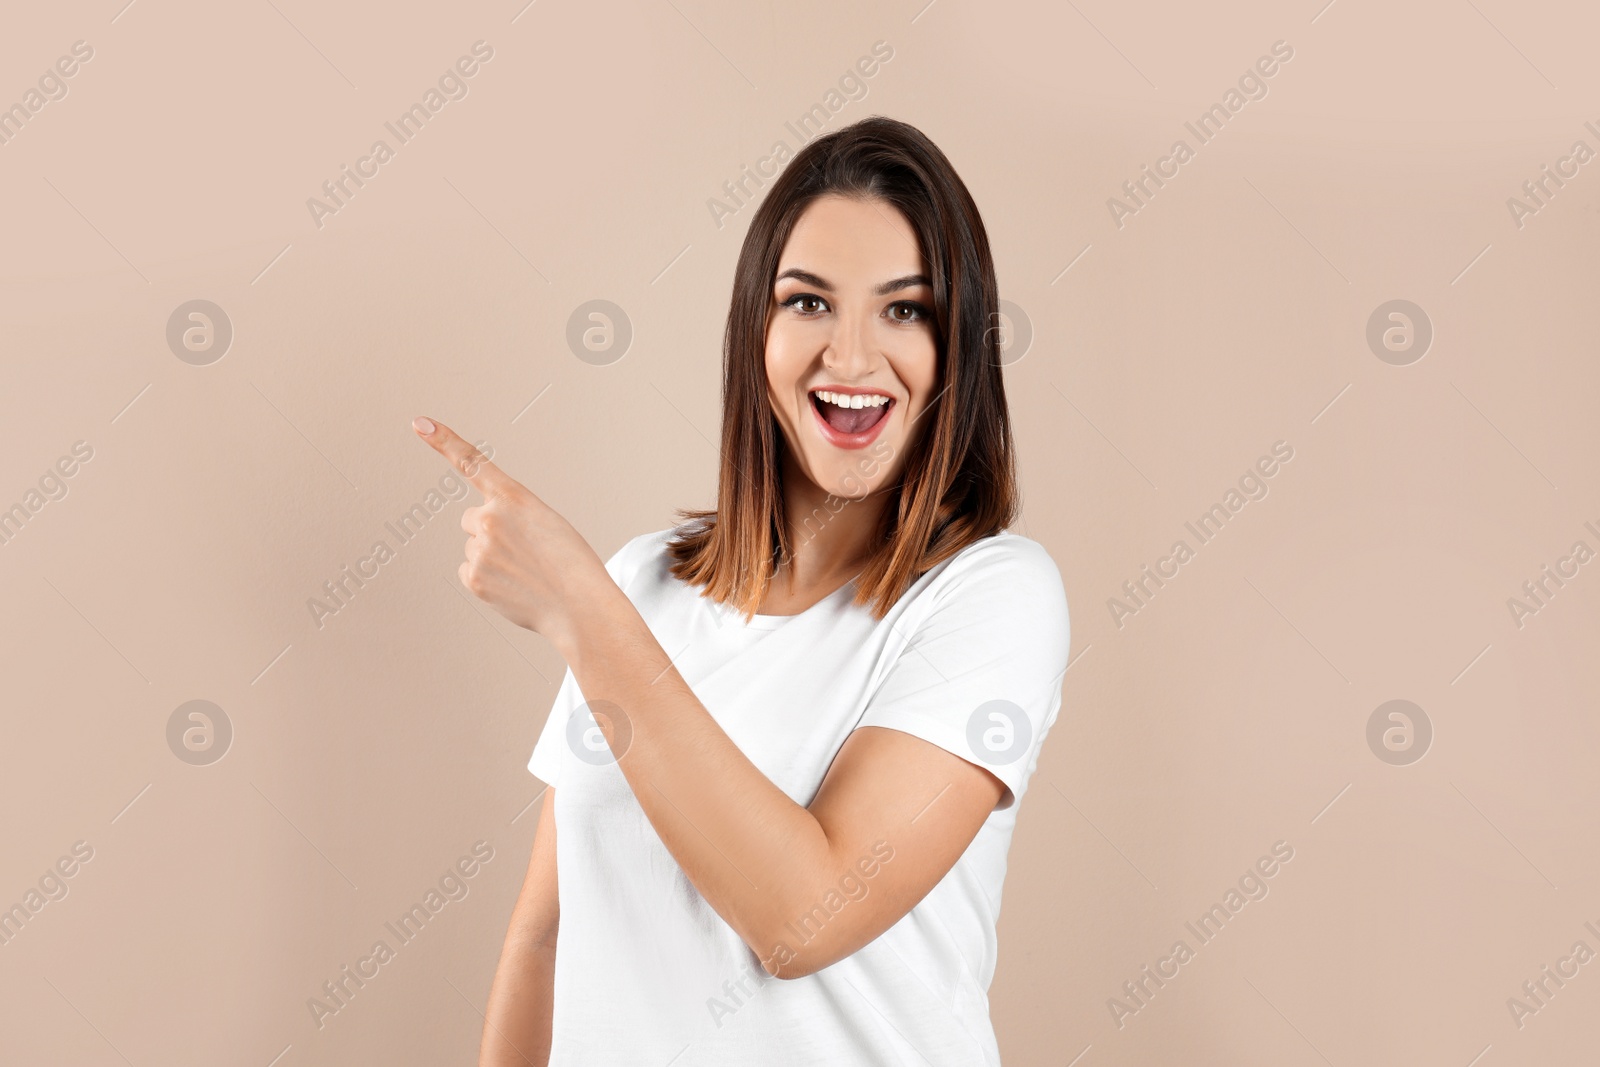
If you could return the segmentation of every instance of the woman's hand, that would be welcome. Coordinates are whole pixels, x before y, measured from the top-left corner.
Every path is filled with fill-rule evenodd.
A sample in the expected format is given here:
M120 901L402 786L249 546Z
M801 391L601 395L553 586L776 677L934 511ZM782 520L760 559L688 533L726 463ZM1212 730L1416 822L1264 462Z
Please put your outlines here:
M517 625L541 633L565 652L576 630L575 611L601 600L600 594L617 589L599 556L565 519L490 461L480 451L445 426L421 416L412 423L415 431L485 496L483 504L465 509L461 525L469 535L458 577L468 589Z

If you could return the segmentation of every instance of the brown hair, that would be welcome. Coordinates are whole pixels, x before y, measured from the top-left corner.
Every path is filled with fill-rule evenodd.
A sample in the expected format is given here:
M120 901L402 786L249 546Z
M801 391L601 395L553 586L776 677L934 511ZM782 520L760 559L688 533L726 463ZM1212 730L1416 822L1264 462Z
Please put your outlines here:
M812 141L784 168L753 217L738 260L724 339L722 459L716 510L679 509L681 524L667 545L676 578L704 588L702 594L752 616L764 598L777 564L792 553L781 488L783 435L770 406L765 366L765 343L777 263L796 222L813 200L828 195L883 200L901 211L916 232L932 283L941 389L924 412L930 423L910 436L904 473L881 517L876 547L859 576L855 602L882 618L916 578L966 547L1007 527L1015 517L1017 502L1013 445L1002 376L997 282L985 229L974 201L947 158L922 132L905 123L875 115Z

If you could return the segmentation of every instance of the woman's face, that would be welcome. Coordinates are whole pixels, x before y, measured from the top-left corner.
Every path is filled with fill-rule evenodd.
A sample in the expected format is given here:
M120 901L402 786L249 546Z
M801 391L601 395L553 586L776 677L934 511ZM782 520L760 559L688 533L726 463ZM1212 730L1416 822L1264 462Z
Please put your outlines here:
M915 231L899 210L885 202L829 196L817 199L800 216L779 259L766 338L765 363L771 404L797 465L819 488L838 497L861 498L899 479L909 447L923 427L918 418L936 397L938 365L932 294Z

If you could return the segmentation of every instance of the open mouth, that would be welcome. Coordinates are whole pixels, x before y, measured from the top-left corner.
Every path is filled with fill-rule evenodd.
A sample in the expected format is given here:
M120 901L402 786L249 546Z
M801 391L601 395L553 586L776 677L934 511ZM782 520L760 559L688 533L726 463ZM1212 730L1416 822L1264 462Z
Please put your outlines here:
M846 394L827 390L813 390L810 395L813 406L824 423L842 437L858 437L872 432L887 416L895 400L885 394L871 393Z

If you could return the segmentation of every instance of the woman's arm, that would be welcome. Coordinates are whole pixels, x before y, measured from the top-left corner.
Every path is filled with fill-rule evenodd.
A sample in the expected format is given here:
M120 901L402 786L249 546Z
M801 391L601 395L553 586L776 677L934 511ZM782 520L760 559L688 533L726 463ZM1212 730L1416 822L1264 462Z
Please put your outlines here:
M548 789L544 796L526 877L511 917L507 935L491 989L479 1059L479 1067L545 1067L550 1053L554 974L559 911L553 789Z
M794 802L751 763L700 703L625 595L613 584L597 591L577 618L576 631L562 650L588 703L615 705L596 719L619 758L618 764L655 829L701 894L778 978L810 974L863 947L906 914L953 866L1002 796L1005 787L991 773L909 733L869 727L849 735L808 809Z
M929 742L892 729L859 729L844 743L810 808L795 803L750 762L705 709L590 546L564 519L451 430L419 419L417 431L483 493L486 502L463 513L467 558L459 570L462 584L513 622L547 636L566 659L588 704L614 704L616 713L598 718L623 773L658 835L704 898L754 951L768 972L784 978L806 975L858 950L901 918L954 866L1006 789L995 775ZM848 888L860 882L869 888L858 900Z

